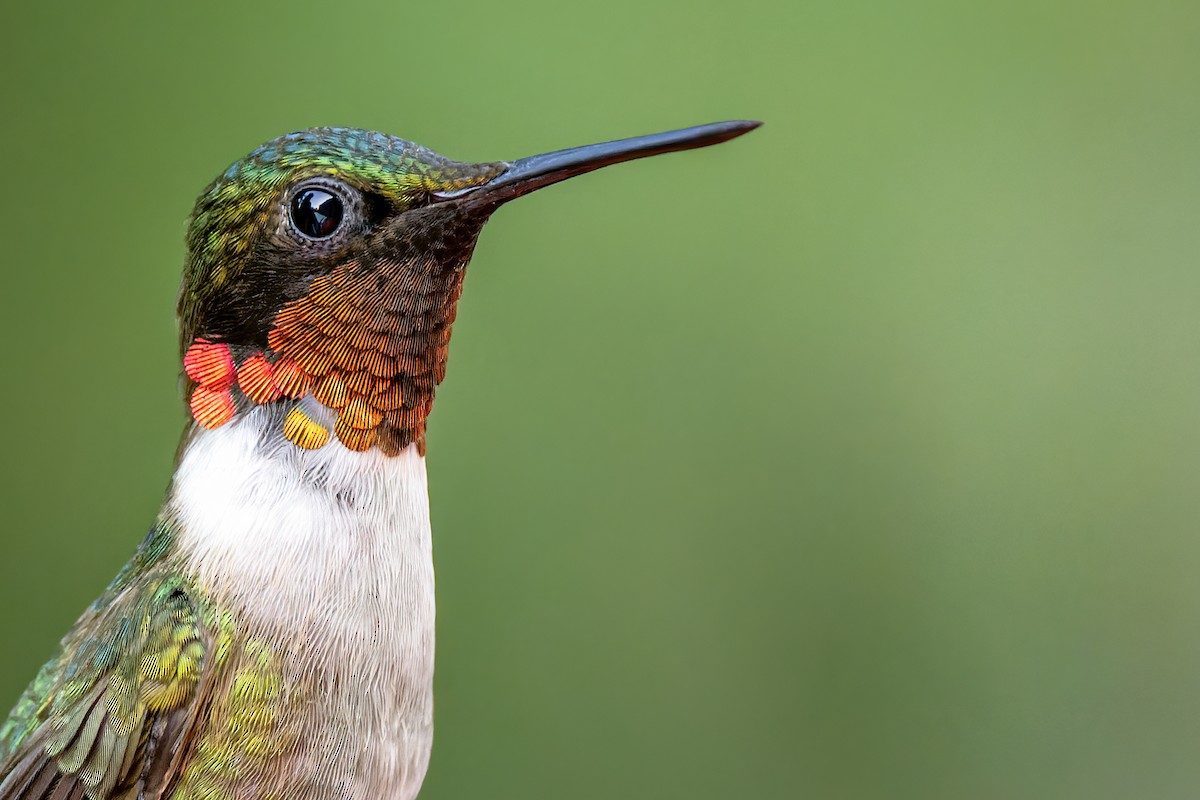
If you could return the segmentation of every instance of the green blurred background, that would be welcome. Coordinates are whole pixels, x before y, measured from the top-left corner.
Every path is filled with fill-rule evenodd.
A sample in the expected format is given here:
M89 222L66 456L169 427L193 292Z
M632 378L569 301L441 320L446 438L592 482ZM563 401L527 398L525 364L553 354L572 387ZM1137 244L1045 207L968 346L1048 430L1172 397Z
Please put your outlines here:
M763 118L765 128L726 146L621 166L529 197L500 212L481 239L456 326L452 364L431 423L429 459L440 594L437 746L423 798L1194 798L1200 794L1200 273L1200 7L1193 2L610 2L600 5L554 2L9 5L1 14L5 251L0 299L3 543L0 553L0 703L6 706L139 541L162 497L181 425L173 318L184 222L196 193L222 169L266 138L313 124L344 124L394 132L461 159L495 159L724 118Z

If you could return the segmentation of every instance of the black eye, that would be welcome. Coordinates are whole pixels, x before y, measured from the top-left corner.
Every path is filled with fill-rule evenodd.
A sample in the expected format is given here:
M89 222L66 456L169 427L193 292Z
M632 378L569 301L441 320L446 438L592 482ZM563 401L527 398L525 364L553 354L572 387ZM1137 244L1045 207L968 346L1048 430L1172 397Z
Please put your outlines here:
M331 236L338 228L343 217L343 201L336 195L317 187L309 187L302 190L296 194L291 203L291 219L297 230L312 238L325 238Z

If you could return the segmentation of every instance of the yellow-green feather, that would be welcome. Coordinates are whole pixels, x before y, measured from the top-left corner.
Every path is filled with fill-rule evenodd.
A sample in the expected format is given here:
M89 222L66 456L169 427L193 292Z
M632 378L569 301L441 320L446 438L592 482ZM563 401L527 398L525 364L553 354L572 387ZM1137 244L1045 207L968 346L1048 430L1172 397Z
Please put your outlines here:
M295 746L297 734L290 725L300 700L297 688L288 684L274 649L262 642L251 640L243 644L237 658L239 662L221 695L214 699L207 728L201 735L172 800L223 800L233 797L233 786L240 779L266 767L272 759L291 750Z
M40 796L26 791L50 791L50 787L69 780L81 784L90 800L108 800L134 788L147 769L144 759L163 757L154 751L179 745L203 675L229 654L230 621L209 608L194 584L174 572L165 556L170 532L164 525L147 539L131 565L64 638L59 655L39 673L0 732L0 777L9 776L0 787L0 800ZM150 731L156 721L174 723L164 728L174 740L150 742ZM46 780L48 770L65 777Z

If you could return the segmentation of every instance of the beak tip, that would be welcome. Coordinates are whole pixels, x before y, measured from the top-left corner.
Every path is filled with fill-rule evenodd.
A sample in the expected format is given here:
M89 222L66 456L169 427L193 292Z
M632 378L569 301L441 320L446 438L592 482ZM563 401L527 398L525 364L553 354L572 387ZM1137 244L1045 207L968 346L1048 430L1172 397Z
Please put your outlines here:
M764 123L759 120L734 120L729 122L725 123L735 136L744 134L761 127Z

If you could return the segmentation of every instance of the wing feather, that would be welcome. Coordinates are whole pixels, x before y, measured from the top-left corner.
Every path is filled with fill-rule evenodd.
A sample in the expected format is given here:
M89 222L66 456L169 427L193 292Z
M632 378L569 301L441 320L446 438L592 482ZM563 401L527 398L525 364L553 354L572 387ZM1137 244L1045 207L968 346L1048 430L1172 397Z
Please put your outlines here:
M159 575L129 584L111 603L84 616L64 642L63 651L49 674L45 669L30 691L43 691L40 703L27 694L18 707L29 719L15 716L5 729L14 745L0 767L0 800L116 800L120 798L160 799L177 778L197 722L197 709L206 705L203 699L215 669L207 657L212 640L195 594L181 578Z
M53 782L61 779L61 774L50 760L43 760L40 764L40 769L31 777L33 778L27 786L27 792L18 796L25 798L45 797Z

